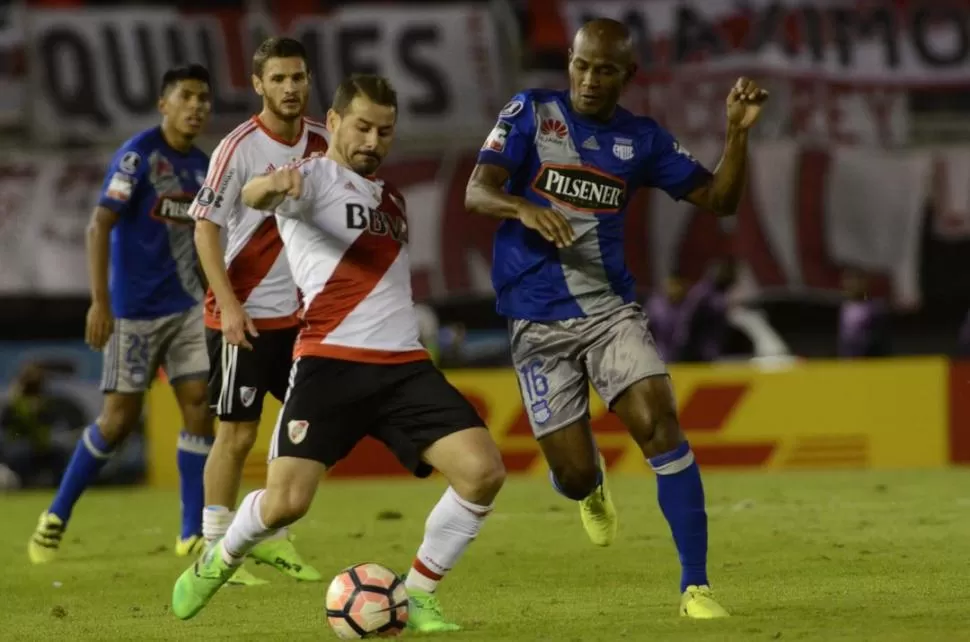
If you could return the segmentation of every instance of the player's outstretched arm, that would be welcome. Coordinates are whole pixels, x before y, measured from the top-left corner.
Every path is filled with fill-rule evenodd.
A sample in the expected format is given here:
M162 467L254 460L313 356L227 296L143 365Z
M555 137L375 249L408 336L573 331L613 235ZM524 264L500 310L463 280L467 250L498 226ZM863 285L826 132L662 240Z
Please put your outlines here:
M540 233L546 240L555 244L560 248L572 245L574 238L574 231L564 216L554 209L540 207L523 198L509 194L502 189L509 178L509 172L499 165L479 164L474 168L466 187L465 206L468 211L476 214L506 219L517 219L527 227Z
M742 77L736 82L727 99L727 111L728 121L725 147L721 158L711 180L688 194L687 200L693 204L723 216L731 216L736 213L746 182L748 146L748 131L758 119L762 108L768 97L768 92L762 89L753 81Z
M258 210L271 211L275 209L288 197L296 199L302 195L303 189L303 176L299 168L293 167L284 167L264 175L250 179L243 188L241 194L243 202L248 206Z
M97 206L93 212L87 228L86 237L86 250L89 273L90 292L92 303L87 316L85 336L86 343L94 349L99 350L106 344L113 331L113 319L111 310L109 283L110 243L111 231L120 218L119 214L104 206Z

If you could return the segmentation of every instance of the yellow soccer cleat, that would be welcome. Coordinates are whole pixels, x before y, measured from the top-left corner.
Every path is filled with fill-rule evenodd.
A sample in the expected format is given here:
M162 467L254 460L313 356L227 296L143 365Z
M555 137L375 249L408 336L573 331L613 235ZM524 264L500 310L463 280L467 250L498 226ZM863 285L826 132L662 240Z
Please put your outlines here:
M602 474L602 482L589 496L580 501L580 508L582 523L592 543L598 546L609 546L615 538L617 530L617 513L607 484L605 460L601 453L599 457Z
M176 556L181 557L197 556L205 550L206 544L204 538L200 535L194 535L186 539L179 538L176 539L175 551Z
M40 517L35 531L28 542L28 554L30 561L34 564L43 564L51 562L56 558L66 525L58 516L45 511Z
M687 587L682 595L680 605L680 616L696 619L714 619L728 617L731 615L719 603L714 600L712 589L708 585L698 586L692 585Z
M255 586L264 585L269 583L267 580L259 578L249 572L246 568L241 566L234 573L227 582L227 584L238 586Z

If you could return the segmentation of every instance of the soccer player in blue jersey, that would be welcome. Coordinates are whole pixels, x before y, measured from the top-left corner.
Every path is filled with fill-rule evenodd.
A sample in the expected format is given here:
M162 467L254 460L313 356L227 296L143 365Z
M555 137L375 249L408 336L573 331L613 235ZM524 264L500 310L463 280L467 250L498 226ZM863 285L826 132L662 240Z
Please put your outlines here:
M27 550L33 563L47 563L55 558L74 506L118 445L140 422L144 395L159 367L164 366L182 412L184 428L179 437L177 459L181 480L182 528L175 550L181 556L198 553L202 549L203 470L213 437L207 395L208 362L201 306L203 292L193 240L193 220L186 213L207 172L208 156L192 144L206 124L211 110L209 75L205 67L194 65L170 70L163 76L158 108L162 116L161 125L142 132L125 142L112 158L88 230L87 246L92 302L87 315L85 338L90 348L103 351L103 409L96 423L85 429L50 507L42 513Z
M608 546L616 534L616 513L606 485L603 459L597 451L589 423L589 382L628 428L657 475L659 505L670 526L682 566L680 614L706 620L729 615L714 599L707 580L707 520L701 476L689 445L679 425L669 377L650 336L644 314L635 301L634 280L624 264L623 233L626 206L637 187L654 187L721 215L734 215L745 181L748 132L768 95L751 80L739 79L727 98L727 135L724 153L714 173L708 171L677 143L674 137L649 118L636 116L616 105L622 90L636 71L630 34L620 22L598 19L585 24L576 36L569 57L569 91L526 90L507 103L481 151L466 191L466 206L471 212L503 219L496 235L492 275L499 313L509 318L513 361L533 430L550 468L553 486L563 495L580 503L582 522L593 544Z

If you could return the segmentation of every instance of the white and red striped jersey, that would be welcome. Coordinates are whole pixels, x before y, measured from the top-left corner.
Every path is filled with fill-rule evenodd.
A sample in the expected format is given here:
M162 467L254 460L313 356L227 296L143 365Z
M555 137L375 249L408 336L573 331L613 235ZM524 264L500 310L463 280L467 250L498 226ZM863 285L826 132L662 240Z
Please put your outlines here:
M274 135L254 116L239 126L221 141L213 153L205 183L188 211L192 217L213 222L226 230L226 247L225 258L228 274L236 296L259 329L279 329L298 325L299 295L283 252L283 246L274 217L266 213L246 207L241 200L241 190L248 180L282 166L327 150L329 135L322 123L304 118L301 134L295 143L290 144ZM209 328L220 329L221 325L218 307L210 288L205 301L205 323Z
M371 363L406 363L430 358L419 339L418 321L412 298L405 203L398 190L380 180L366 178L327 158L317 157L299 163L304 179L301 199L288 199L276 210L286 255L296 282L304 296L303 326L295 349L295 357L316 356Z

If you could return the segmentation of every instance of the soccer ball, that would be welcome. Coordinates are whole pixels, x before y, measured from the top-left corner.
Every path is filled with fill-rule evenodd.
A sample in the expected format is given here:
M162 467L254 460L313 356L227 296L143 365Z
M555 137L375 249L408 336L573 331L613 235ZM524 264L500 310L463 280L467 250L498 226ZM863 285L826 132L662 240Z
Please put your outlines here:
M391 569L376 563L361 563L345 569L335 576L328 589L326 597L326 609L329 626L342 639L356 639L368 637L391 637L399 635L404 629L408 618L408 597L403 580Z

